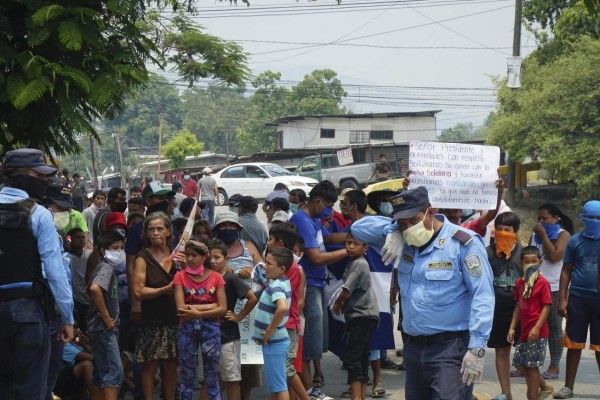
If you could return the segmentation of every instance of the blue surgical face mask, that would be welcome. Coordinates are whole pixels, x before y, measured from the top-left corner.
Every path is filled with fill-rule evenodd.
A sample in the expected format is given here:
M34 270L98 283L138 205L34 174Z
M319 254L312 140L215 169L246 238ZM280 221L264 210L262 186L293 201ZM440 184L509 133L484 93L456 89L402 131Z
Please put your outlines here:
M475 213L475 210L473 209L463 209L461 213L461 215L463 218L467 218L471 216Z
M584 236L595 240L600 239L600 220L592 219L593 218L588 218L580 214L580 218L584 225Z
M391 216L393 213L393 206L388 202L381 202L380 205L379 210L381 215L386 216Z
M294 203L290 203L289 205L290 209L290 212L293 213L294 213L298 210L299 206L299 205Z
M333 211L333 208L331 207L327 207L321 202L323 201L319 201L324 208L323 209L321 212L317 213L316 218L321 219L323 219L329 217Z

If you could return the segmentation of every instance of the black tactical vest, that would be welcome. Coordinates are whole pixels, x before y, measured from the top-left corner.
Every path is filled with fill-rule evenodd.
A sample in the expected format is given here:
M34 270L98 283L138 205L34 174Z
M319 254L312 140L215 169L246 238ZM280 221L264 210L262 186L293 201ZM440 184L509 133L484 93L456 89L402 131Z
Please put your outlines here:
M21 282L38 282L42 277L41 258L37 246L37 241L30 229L30 220L31 214L36 204L30 199L26 199L16 203L6 204L0 204L0 285Z

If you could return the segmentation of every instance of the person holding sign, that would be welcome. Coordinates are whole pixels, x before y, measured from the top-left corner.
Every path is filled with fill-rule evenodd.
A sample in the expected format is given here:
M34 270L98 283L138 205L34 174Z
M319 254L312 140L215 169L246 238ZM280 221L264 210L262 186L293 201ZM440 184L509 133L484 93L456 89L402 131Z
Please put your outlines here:
M440 398L471 399L474 381L482 378L485 350L490 333L495 302L493 284L493 276L482 238L478 235L449 221L442 215L435 215L425 187L419 186L414 189L405 191L389 199L393 206L393 220L383 231L387 236L382 251L382 262L397 265L403 315L403 329L407 337L403 352L406 369L405 393L408 400Z

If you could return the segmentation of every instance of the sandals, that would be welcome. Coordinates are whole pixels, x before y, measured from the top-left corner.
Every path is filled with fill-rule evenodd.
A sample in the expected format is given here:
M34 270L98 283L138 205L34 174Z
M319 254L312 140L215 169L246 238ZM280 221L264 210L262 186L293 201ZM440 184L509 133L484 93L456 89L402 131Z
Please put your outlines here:
M554 387L550 386L548 386L545 390L541 390L539 396L538 395L538 400L543 400L549 398L553 395L554 391Z
M352 398L352 393L350 387L348 390L342 393L341 398Z
M375 384L373 387L371 395L372 398L383 398L386 392L383 388L381 384Z
M518 370L512 370L510 373L510 377L524 377L524 375Z
M313 387L320 389L321 388L325 385L324 382L324 376L321 374L315 374L313 377L312 384L313 382Z
M559 375L558 373L552 373L547 371L542 374L543 378L549 380L554 380L558 379Z

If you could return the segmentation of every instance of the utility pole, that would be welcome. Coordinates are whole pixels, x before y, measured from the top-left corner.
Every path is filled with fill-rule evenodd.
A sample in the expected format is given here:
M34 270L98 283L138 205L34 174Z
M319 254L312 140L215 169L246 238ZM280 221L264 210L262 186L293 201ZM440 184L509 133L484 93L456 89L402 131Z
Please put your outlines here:
M125 182L125 178L123 168L123 164L122 151L119 137L116 131L112 133L116 146L119 165L120 179L120 187L124 188L126 186Z
M96 166L95 151L95 142L92 136L90 135L89 137L91 153L92 163L93 181L96 188L97 189L101 189L98 185L98 179Z
M521 41L522 10L522 0L515 0L515 17L514 24L513 47L513 57L520 57ZM508 196L507 200L510 206L514 206L516 203L516 164L512 157L509 153L508 174L507 178Z
M159 133L158 144L158 154L157 165L156 178L159 182L160 180L160 166L161 158L162 138L162 137L163 115L162 112L159 116L159 128L158 135Z

